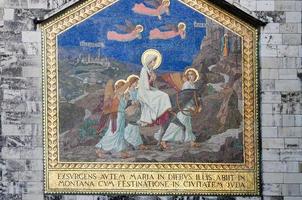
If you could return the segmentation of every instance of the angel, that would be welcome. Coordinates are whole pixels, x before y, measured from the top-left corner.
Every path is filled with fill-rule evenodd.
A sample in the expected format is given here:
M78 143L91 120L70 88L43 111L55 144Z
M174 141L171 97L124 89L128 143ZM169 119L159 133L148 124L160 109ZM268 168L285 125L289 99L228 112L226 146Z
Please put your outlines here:
M199 144L195 142L196 137L192 130L192 125L191 121L192 115L191 113L196 109L194 105L193 101L189 101L182 110L177 113L177 117L181 123L185 126L185 130L184 135L182 128L172 123L170 124L162 138L162 142L190 142L191 147L199 147ZM198 71L194 68L188 68L184 73L184 77L180 73L166 74L162 76L163 79L179 92L181 91L188 90L196 89L195 82L199 80L199 75ZM158 133L155 134L155 139L158 139Z
M103 153L111 152L121 152L122 157L126 158L128 155L126 151L128 144L124 138L125 126L125 110L127 103L127 95L125 95L125 92L130 85L124 80L119 80L115 82L113 87L113 80L109 80L105 87L105 94L102 114L100 119L100 123L98 128L98 132L102 132L109 120L108 128L101 140L97 143L95 147L97 148L96 153L101 158Z
M129 120L127 126L126 124L125 133L125 137L126 141L130 144L136 149L144 150L148 148L143 144L142 136L141 138L139 125L130 121ZM126 115L130 112L135 112L135 110L139 109L140 105L138 99L138 84L139 78L137 75L131 74L133 75L128 76L127 81L129 84L128 92L129 96L130 106L126 108Z
M137 4L135 4L133 8L132 7L133 12L143 15L154 16L158 17L159 21L160 20L162 19L161 14L162 16L165 12L168 16L169 14L170 0L145 0L144 2L145 4L141 3ZM151 8L144 5L146 4L152 6L154 8Z
M143 32L144 28L142 25L138 24L139 25L134 25L131 21L127 20L125 20L125 25L116 25L114 26L125 33L118 33L114 31L108 31L107 34L107 39L121 42L125 42L132 41L136 39L140 39L142 38L141 33Z
M159 39L164 40L171 39L180 35L181 39L185 39L186 35L186 24L182 22L181 22L177 24L179 25L169 24L168 24L159 28L156 28L150 31L149 35L149 39L153 40L154 39ZM163 31L159 30L162 29Z

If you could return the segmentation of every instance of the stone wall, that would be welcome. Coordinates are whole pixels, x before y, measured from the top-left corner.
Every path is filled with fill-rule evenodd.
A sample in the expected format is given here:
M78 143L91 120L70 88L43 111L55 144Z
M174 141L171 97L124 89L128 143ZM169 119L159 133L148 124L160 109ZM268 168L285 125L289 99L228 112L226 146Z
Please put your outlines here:
M0 36L1 118L0 149L1 153L0 162L0 200L20 199L27 200L53 199L76 200L118 199L130 197L87 196L73 195L43 196L43 166L42 159L43 155L42 140L41 107L41 47L40 33L33 22L36 17L42 16L51 10L64 4L67 0L0 0ZM302 0L296 0L228 0L232 3L247 12L253 11L254 14L269 22L261 31L260 47L261 101L262 147L263 195L264 200L302 200L302 87L301 75L302 71L301 18ZM134 199L156 199L155 195L147 197L132 197ZM220 199L218 197L195 197L194 199ZM236 199L261 199L258 197L236 197ZM193 199L192 197L177 197L181 199ZM164 197L168 199L173 197Z

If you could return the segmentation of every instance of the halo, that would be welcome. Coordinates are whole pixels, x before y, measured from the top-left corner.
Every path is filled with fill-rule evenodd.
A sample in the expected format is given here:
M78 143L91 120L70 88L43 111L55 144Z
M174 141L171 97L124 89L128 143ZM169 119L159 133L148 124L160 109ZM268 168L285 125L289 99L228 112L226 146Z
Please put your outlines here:
M135 78L139 79L139 76L138 76L134 74L130 75L129 75L126 80L128 82L129 82L131 78Z
M141 61L143 65L145 64L145 60L148 55L156 55L157 57L156 62L153 68L153 69L157 69L160 65L162 61L162 56L160 52L158 50L154 49L148 49L142 54L141 59Z
M193 71L194 72L196 76L194 81L195 83L198 79L199 81L200 76L198 72L195 68L188 68L185 72L185 74L186 76L189 71Z
M114 87L115 89L117 85L122 82L123 83L125 84L126 82L126 80L122 79L120 79L116 81L114 85Z
M141 28L140 33L144 31L144 27L142 25L138 24L139 25L136 25L135 29L140 28Z
M179 24L178 22L178 28L182 25L183 26L183 30L187 29L186 28L186 24L184 22L180 22Z
M170 3L170 0L163 0L163 3L167 2L169 7Z

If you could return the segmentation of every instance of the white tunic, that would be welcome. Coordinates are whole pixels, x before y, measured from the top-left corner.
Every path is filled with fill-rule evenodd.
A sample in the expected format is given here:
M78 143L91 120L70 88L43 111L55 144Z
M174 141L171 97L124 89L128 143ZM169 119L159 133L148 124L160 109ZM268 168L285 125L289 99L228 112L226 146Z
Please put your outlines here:
M164 92L161 91L154 87L150 86L148 73L150 75L150 71L147 66L144 66L140 72L140 76L138 88L138 99L141 104L142 113L141 116L140 121L146 123L151 124L169 109L171 108L171 104L169 96Z
M177 117L179 120L186 128L185 134L183 136L183 132L182 128L173 123L170 124L162 138L162 141L177 142L191 142L195 141L196 138L192 130L192 128L190 112L186 111L181 112L181 111L177 113ZM195 89L195 86L188 81L186 81L183 85L182 90L189 89ZM192 102L188 102L184 109L187 109L192 108ZM154 137L158 140L159 138L159 132L157 132Z
M140 134L140 129L138 125L134 125L129 123L126 127L125 130L125 138L127 142L136 148L140 145L144 143L143 142L142 138ZM130 95L130 100L135 101L137 101L137 90L135 89L129 91Z
M116 131L114 132L113 133L111 127L112 121L110 120L108 129L104 135L95 147L109 152L120 152L126 150L128 146L128 144L124 138L125 126L125 113L126 101L123 97L120 100L117 117L117 124Z

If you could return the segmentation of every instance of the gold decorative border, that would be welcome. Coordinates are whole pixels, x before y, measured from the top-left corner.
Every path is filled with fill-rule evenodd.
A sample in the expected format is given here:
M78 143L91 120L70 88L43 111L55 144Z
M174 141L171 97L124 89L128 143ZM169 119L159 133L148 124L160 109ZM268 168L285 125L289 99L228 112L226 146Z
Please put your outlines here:
M119 0L87 0L56 17L41 25L43 48L43 109L44 143L45 171L55 169L103 169L118 170L133 169L159 171L166 170L190 171L211 170L219 171L226 170L253 170L257 176L255 181L256 187L255 194L259 193L259 184L258 175L259 171L258 154L258 130L257 77L257 72L256 68L257 64L256 41L258 40L257 29L247 24L229 13L221 10L207 0L179 0L180 2L220 24L241 37L243 46L242 50L243 56L243 66L242 85L244 104L244 112L243 116L244 122L244 163L136 163L116 162L112 163L82 162L63 162L59 161L58 148L58 98L57 45L56 41L57 35L118 1Z

